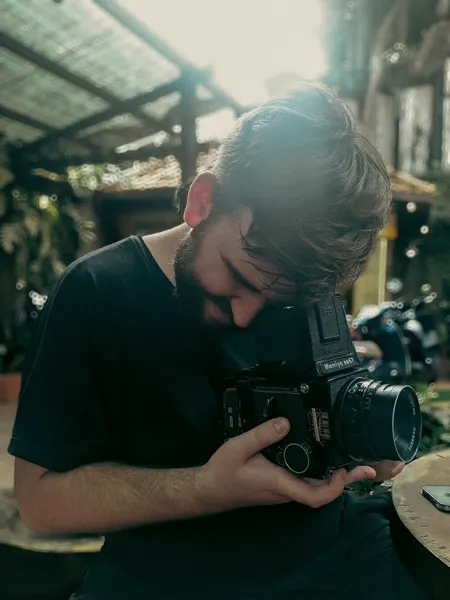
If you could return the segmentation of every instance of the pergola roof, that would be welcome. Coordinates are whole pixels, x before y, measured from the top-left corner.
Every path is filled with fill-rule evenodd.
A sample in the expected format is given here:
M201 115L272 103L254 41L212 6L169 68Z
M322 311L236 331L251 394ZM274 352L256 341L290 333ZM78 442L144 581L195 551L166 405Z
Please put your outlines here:
M395 200L407 202L414 202L426 204L432 204L437 194L436 185L418 178L412 175L396 170L391 167L387 167L388 173L390 179L392 192Z
M180 100L187 80L196 92L195 117L201 117L227 107L238 114L242 109L235 100L211 81L209 74L197 69L125 10L125 0L28 0L24 3L13 0L0 0L0 131L8 141L19 147L18 156L32 165L47 168L60 164L82 164L86 162L109 162L128 157L126 150L134 151L133 158L170 155L181 146L180 127L183 118ZM137 149L126 145L146 137L145 146ZM123 156L116 151L119 146Z

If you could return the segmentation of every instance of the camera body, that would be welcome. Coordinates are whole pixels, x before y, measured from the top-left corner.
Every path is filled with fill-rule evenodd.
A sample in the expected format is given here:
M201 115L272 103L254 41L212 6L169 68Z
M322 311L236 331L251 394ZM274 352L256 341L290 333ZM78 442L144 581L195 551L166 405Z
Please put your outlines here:
M421 426L421 417L417 396L410 386L393 386L370 380L368 371L361 367L350 334L341 298L336 295L305 310L300 310L293 307L263 311L250 328L232 334L223 339L221 345L226 375L222 398L224 429L227 438L234 437L274 417L285 416L290 422L290 432L282 441L262 451L267 458L298 476L327 477L339 467L350 468L358 463L381 460L411 460L417 451Z

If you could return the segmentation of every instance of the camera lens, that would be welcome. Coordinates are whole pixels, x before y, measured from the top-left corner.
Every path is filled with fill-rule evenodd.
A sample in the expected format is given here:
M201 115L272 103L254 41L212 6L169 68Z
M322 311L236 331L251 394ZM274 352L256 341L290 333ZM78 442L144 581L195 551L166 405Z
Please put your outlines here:
M390 460L407 462L413 459L418 449L421 431L421 414L417 394L411 386L389 385L378 381L357 379L352 381L343 394L340 405L341 413L338 419L342 444L351 458L368 461Z

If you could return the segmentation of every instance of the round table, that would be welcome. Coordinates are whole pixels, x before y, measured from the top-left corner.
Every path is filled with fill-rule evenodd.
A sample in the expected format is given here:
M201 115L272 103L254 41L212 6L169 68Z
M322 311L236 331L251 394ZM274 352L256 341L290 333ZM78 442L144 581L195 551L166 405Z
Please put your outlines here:
M421 495L421 488L426 485L450 485L450 448L423 456L409 464L394 480L392 490L393 502L398 515L404 525L421 544L444 564L450 567L450 513L445 513L438 510L427 500Z
M92 536L82 535L66 535L46 534L38 533L30 529L20 518L15 500L13 496L12 490L0 490L0 544L2 544L36 552L53 553L63 554L70 553L95 553L100 552L104 541L103 537L99 535Z
M0 489L0 598L12 598L19 600L37 597L49 600L58 600L71 597L72 593L79 588L85 574L95 561L103 544L103 536L69 535L47 535L33 531L21 520L11 489Z

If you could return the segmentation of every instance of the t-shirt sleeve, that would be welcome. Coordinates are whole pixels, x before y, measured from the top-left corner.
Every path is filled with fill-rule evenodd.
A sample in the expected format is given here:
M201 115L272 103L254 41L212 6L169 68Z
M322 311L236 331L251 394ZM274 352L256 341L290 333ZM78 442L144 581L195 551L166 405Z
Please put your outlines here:
M95 333L98 315L95 279L86 265L86 261L81 260L73 264L62 276L57 287L48 300L36 324L22 374L22 384L17 413L11 441L8 450L11 454L52 471L61 472L70 470L78 466L108 459L109 442L107 412L98 390L96 372L97 337Z

